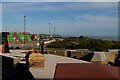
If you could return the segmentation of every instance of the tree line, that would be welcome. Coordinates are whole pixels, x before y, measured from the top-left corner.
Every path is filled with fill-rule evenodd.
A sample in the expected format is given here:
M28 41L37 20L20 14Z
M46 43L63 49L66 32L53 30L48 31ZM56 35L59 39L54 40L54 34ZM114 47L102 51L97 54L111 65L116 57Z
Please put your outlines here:
M73 49L86 49L98 51L107 51L109 49L119 49L120 47L120 42L119 44L120 41L115 40L117 41L114 40L109 40L95 39L82 36L78 37L74 37L66 38L62 41L57 40L56 42L53 42L47 45L46 47L49 48L58 48Z

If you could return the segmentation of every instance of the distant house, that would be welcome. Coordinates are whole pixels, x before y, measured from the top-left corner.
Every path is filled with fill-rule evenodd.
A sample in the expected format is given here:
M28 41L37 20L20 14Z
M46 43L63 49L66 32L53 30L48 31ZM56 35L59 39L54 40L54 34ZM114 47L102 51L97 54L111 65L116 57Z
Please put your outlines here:
M86 55L79 59L82 60L89 61L89 62L102 64L106 64L106 65L110 62L115 63L115 59L117 56L118 52L114 51L106 52L99 51L101 52L97 51L93 51L93 52Z
M36 40L38 41L42 39L48 39L49 38L47 34L31 34L31 37L33 41Z
M94 63L107 64L108 62L108 58L107 58L106 54L110 54L107 52L94 52L94 54L91 60L92 63Z

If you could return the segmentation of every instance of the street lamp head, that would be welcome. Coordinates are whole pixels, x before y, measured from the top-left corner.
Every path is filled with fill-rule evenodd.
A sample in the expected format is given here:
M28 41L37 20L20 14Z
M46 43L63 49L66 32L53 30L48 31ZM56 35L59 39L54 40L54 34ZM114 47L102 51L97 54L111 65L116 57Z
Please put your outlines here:
M23 17L26 18L26 16Z

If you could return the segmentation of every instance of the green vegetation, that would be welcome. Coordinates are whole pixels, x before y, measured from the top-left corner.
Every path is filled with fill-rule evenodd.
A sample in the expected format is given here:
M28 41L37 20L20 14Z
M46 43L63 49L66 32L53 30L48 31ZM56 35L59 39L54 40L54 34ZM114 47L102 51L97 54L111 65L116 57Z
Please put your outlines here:
M111 40L107 40L95 39L89 38L82 36L78 37L80 38L66 38L62 41L59 41L59 40L55 42L53 42L47 45L46 47L49 48L58 48L73 49L86 49L98 51L107 51L109 49L118 49L120 46L120 42L119 44L120 41Z

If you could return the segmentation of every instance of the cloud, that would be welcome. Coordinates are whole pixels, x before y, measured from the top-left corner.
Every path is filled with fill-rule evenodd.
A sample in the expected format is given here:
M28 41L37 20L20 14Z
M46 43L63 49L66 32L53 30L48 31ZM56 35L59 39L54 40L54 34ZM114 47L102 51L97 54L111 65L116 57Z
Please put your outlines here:
M74 34L78 35L82 34L83 35L98 36L98 35L102 36L105 35L107 36L112 35L117 36L118 34L118 18L115 16L99 15L83 14L85 15L76 15L72 21L67 21L67 20L65 21L64 19L56 20L57 29L60 30L57 32L64 35L65 34L74 35Z
M40 2L41 3L34 2L36 3L32 2L29 2L31 3L27 2L17 3L18 2L14 3L16 2L12 3L3 3L3 14L4 12L9 13L7 12L12 13L20 13L30 11L59 11L74 10L72 11L79 10L94 10L94 9L98 10L96 9L101 10L112 10L110 11L114 10L113 11L117 9L118 8L118 4L117 3L113 3L107 2L109 3L105 2L99 3L100 2L85 3L78 3L74 2L70 3L72 2L66 3L57 3L55 2L51 3L46 3L48 2L44 3Z
M85 14L83 15L76 15L76 16L71 19L73 20L69 20L67 16L65 17L61 17L61 18L59 17L55 19L50 21L51 23L51 33L53 33L53 29L55 25L56 29L56 34L66 35L70 34L68 35L80 35L95 36L100 36L98 35L103 36L103 35L105 36L109 36L109 35L113 36L117 36L118 34L118 18L115 16L101 15ZM46 22L42 21L33 22L27 21L27 31L30 31L32 33L48 33L49 25L47 21ZM16 30L18 31L22 31L23 29L24 28L19 26L23 26L21 22L21 25L20 25L16 23L17 25L14 24L13 26L16 26ZM18 26L19 28L19 29L17 28ZM12 30L13 32L13 29Z
M118 18L115 16L99 15L92 15L88 14L86 15L80 15L75 17L75 20L80 22L84 24L88 23L90 23L94 25L94 24L97 26L100 25L98 26L104 27L106 26L108 28L114 28L114 26L117 26ZM98 28L100 27L97 27L97 29ZM84 22L85 22L86 23L84 23ZM90 26L91 26L91 25L90 24ZM94 26L94 27L95 27L95 26Z
M77 13L69 15L68 16L63 14L63 15L54 16L54 20L53 18L51 21L53 25L52 26L52 27L55 26L58 34L71 34L71 35L75 34L80 35L78 34L89 35L96 35L94 36L101 35L117 35L118 31L117 11L118 6L116 2L114 3L108 3L110 2L104 3L105 2L99 3L77 3L73 2L65 3L53 3L43 2L45 3L39 2L41 3L35 2L36 3L32 2L28 3L29 2L24 2L22 3L3 3L3 18L6 18L2 20L5 21L6 21L8 18L12 20L14 17L16 20L15 22L14 20L14 24L12 23L9 24L15 25L16 23L18 27L20 26L23 26L21 21L21 25L20 25L20 21L16 21L18 20L15 18L22 16L23 16L23 14L34 12L34 13L38 12L42 12L45 11L49 13L49 12L53 12L52 16L53 15L54 15L54 12L61 12L72 11ZM48 32L48 24L49 20L48 19L45 21L39 19L34 21L33 19L35 16L36 15L32 15L33 18L29 19L30 21L31 19L31 24L30 22L26 23L30 25L27 26L29 26L28 31L33 32ZM85 14L80 14L76 12L79 11L84 12L84 13ZM92 11L96 11L96 13L91 13ZM47 18L47 16L44 16L42 17ZM32 29L35 27L36 27L34 30ZM22 31L23 29L21 28L20 30ZM41 16L36 16L39 17L41 18ZM7 17L7 18L4 17L8 16ZM103 13L98 13L101 12ZM18 22L19 22L19 24L17 23ZM85 12L83 11L87 11ZM23 20L23 17L22 18Z

